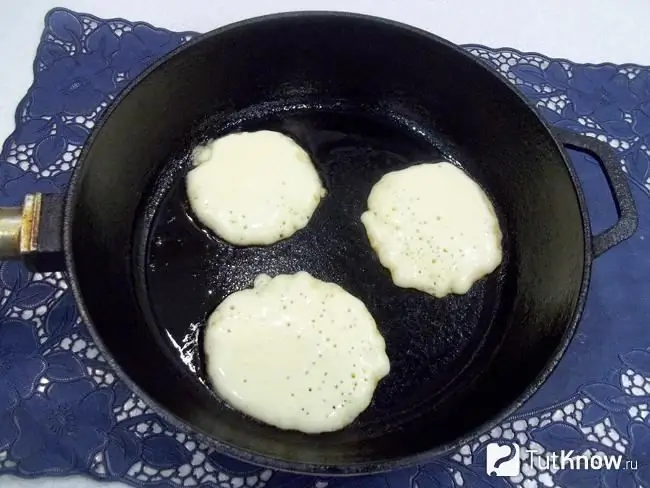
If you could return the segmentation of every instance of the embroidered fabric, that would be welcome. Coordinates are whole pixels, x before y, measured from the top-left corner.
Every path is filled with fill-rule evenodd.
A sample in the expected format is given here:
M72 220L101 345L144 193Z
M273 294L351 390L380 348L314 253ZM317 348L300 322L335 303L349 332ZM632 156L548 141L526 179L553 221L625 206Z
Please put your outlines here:
M605 141L618 151L642 217L637 234L596 261L587 305L577 335L555 373L533 399L507 421L446 457L433 459L429 464L385 474L352 479L329 479L278 473L227 458L166 424L122 383L103 359L80 320L73 297L62 273L29 274L22 265L4 261L0 266L0 473L24 476L83 474L102 480L119 480L137 487L189 487L230 488L358 486L463 487L475 488L604 486L611 488L650 487L650 330L648 326L650 259L645 241L650 221L650 68L631 65L582 65L529 53L472 45L463 47L519 87L549 122ZM178 33L120 19L105 20L56 8L48 14L34 65L34 83L16 110L16 129L4 144L0 157L0 205L18 204L26 192L62 192L97 116L127 83L153 61L193 37L194 33ZM582 180L595 232L612 223L614 209L596 162L587 156L571 152L572 162ZM521 444L521 473L493 478L486 473L487 444L493 441ZM547 464L545 455L566 450L588 457L621 456L622 466L581 469ZM528 456L526 449L534 450L539 456Z

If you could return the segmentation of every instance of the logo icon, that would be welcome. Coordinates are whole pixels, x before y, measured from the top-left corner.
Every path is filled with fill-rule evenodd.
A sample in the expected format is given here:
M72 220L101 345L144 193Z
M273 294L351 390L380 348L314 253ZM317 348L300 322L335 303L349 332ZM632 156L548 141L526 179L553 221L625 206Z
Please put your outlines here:
M511 443L507 443L502 445L496 442L492 442L487 445L486 454L486 471L489 476L508 477L518 476L521 471L520 449L518 445Z

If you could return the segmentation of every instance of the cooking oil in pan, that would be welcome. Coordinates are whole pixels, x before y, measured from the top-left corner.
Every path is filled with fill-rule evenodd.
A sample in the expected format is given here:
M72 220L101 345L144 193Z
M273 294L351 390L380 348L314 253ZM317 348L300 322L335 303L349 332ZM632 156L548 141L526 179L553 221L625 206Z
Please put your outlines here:
M408 412L442 392L470 360L492 323L498 301L500 283L497 274L480 281L465 295L438 300L417 291L397 288L374 254L360 220L371 188L385 173L405 168L417 161L434 161L453 158L454 154L444 154L435 137L409 121L373 110L301 105L293 107L258 107L230 118L207 122L191 141L195 145L232 131L276 130L290 136L309 153L327 190L327 197L321 201L308 225L289 238L268 246L239 247L228 244L203 227L191 214L185 192L184 177L190 167L187 155L172 162L164 169L150 203L151 213L145 271L150 305L163 341L178 359L179 368L208 385L202 360L201 330L206 318L224 298L236 291L250 287L258 274L291 274L303 270L322 280L337 283L365 303L386 342L388 355L391 359L391 373L381 382L366 416L380 423L383 412Z

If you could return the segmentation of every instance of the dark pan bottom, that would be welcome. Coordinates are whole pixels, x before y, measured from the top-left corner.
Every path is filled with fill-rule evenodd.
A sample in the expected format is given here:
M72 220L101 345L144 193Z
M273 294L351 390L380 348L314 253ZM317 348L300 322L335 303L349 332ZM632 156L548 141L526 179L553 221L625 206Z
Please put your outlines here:
M371 187L386 172L402 169L418 161L435 161L445 158L459 161L471 176L474 162L462 159L430 133L404 119L367 107L349 107L342 103L313 106L269 105L252 108L227 119L208 121L192 139L192 144L235 130L275 129L291 136L310 153L328 191L308 226L288 239L271 246L242 248L228 245L197 225L189 215L184 183L188 162L187 154L168 164L148 202L149 216L143 224L147 241L139 251L144 276L136 277L148 290L148 302L156 323L150 325L179 368L199 388L210 394L201 359L200 332L207 315L229 294L250 286L260 272L273 275L304 270L321 279L339 284L366 304L386 341L392 370L376 391L373 403L348 430L367 437L396 428L419 415L431 416L431 409L442 405L450 392L472 380L466 370L478 371L474 358L487 362L502 338L506 321L498 318L505 311L500 302L508 261L509 235L504 221L500 221L504 232L504 263L498 271L474 285L468 294L437 299L420 292L396 287L371 248L360 220ZM500 217L499 202L493 202Z

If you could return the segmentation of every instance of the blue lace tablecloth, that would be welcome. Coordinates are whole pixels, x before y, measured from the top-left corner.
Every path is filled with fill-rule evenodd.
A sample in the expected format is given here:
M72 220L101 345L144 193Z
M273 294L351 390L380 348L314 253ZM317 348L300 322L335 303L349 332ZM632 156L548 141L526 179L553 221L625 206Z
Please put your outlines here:
M385 474L353 479L323 479L275 472L229 459L166 424L119 380L100 355L81 321L63 274L29 274L20 264L5 262L0 265L0 472L26 476L84 474L101 480L120 480L138 487L175 488L192 486L228 488L359 486L461 487L583 487L633 488L650 485L650 257L646 243L650 222L650 67L579 64L514 50L469 46L465 49L485 62L525 93L549 122L608 142L619 153L640 212L640 228L634 237L599 258L594 265L592 286L578 332L559 368L539 392L511 419L450 455L432 460L430 464ZM63 192L81 149L98 116L126 83L156 59L194 36L118 19L109 21L56 8L48 14L34 65L34 83L16 111L16 130L6 141L0 155L0 205L19 204L26 192ZM542 454L571 449L577 454L619 455L636 463L628 469L574 470L545 468L525 458L518 476L488 478L485 467L487 445L491 440L512 441ZM595 232L612 223L616 215L604 180L594 160L574 152L571 159L583 184Z

